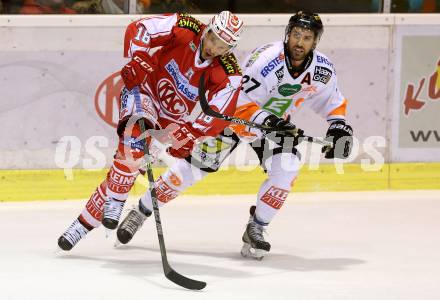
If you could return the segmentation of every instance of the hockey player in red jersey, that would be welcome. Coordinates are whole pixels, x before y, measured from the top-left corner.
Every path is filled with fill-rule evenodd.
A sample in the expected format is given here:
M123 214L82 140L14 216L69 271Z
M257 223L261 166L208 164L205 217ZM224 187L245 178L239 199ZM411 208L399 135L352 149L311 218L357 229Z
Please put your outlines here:
M243 87L240 93L235 116L272 127L289 126L294 129L294 125L280 118L285 116L294 118L295 114L300 112L300 107L306 106L324 118L330 124L325 136L333 141L333 147L324 147L323 151L328 159L338 158L343 159L349 156L351 150L353 130L346 122L345 115L347 101L338 88L336 73L332 62L322 53L315 49L323 32L323 25L318 14L300 11L291 17L286 28L284 40L278 41L260 46L250 53L245 63L243 73ZM217 171L221 164L241 142L247 141L257 155L261 166L267 173L267 179L261 184L257 197L256 205L251 207L251 214L242 237L243 245L241 252L243 256L261 259L270 251L271 245L264 239L263 232L274 218L283 205L299 172L300 162L300 153L295 149L302 131L296 128L297 136L286 136L279 133L269 133L241 125L233 127L234 133L228 128L217 137L208 140L194 148L190 157L179 161L156 180L157 191L167 195L166 200L158 203L161 205L175 198L182 192L211 172ZM146 192L140 199L138 207L131 211L121 223L117 231L117 239L124 244L128 243L152 211L151 196Z
M207 96L211 107L225 114L234 114L242 77L241 72L232 51L239 41L244 23L235 15L226 10L213 17L208 26L187 14L168 14L148 17L132 23L127 26L124 43L124 56L132 59L120 70L125 86L121 94L119 121L117 130L119 142L113 163L106 177L91 196L80 215L58 239L58 244L61 249L68 251L91 230L102 224L109 229L116 229L125 202L143 163L144 145L138 138L141 134L138 120L143 118L150 133L159 132L162 140L172 144L168 149L169 154L178 158L188 157L196 141L205 136L217 136L228 124L224 121L207 117L202 114L191 114L198 100L198 84L200 76L204 71L207 84Z

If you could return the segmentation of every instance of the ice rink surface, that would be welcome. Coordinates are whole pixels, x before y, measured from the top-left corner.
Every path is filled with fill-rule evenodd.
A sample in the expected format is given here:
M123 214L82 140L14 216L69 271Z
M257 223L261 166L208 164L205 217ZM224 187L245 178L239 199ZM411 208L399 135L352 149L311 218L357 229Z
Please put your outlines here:
M260 262L240 257L241 238L248 215L248 207L254 203L255 196L187 196L171 202L161 210L161 214L170 264L177 271L191 278L206 281L208 285L204 290L196 292L185 290L169 281L163 275L158 243L153 218L149 219L130 244L117 248L112 247L116 236L106 238L102 227L93 231L69 253L55 254L57 239L83 208L85 200L37 202L0 203L0 299L157 299L250 299L265 300L286 299L389 300L440 299L440 191L392 191L388 192L301 193L292 193L269 228L267 239L272 243L272 252ZM130 199L128 205L134 204L136 199Z

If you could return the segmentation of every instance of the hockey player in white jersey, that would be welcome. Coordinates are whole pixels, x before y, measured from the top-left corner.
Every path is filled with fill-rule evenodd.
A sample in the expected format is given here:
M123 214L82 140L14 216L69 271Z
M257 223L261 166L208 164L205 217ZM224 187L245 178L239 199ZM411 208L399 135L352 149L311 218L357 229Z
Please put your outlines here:
M345 119L347 101L338 89L335 69L332 63L326 56L315 49L323 32L323 25L318 14L300 11L291 17L285 31L285 40L264 45L251 52L245 63L243 75L243 87L239 97L235 116L261 124L272 126L294 126L286 121L282 117L294 120L294 116L300 106L307 106L320 115L330 124L325 137L332 141L334 146L322 148L326 158L347 158L351 152L352 138L352 129ZM168 196L165 202L158 201L160 206L175 198L184 190L211 172L217 171L222 162L243 140L254 140L249 144L257 154L262 168L267 172L268 176L261 186L257 196L256 206L252 206L250 211L251 215L242 238L244 244L240 254L246 257L262 259L272 246L264 238L263 233L284 203L297 177L300 164L299 152L295 148L301 138L265 132L242 125L231 126L233 130L227 129L218 137L195 148L190 157L179 161L155 182L158 193L163 193ZM150 194L146 193L139 201L139 207L130 212L118 228L117 237L122 244L128 243L153 209ZM301 134L302 130L297 130L297 135ZM276 143L274 148L269 145Z

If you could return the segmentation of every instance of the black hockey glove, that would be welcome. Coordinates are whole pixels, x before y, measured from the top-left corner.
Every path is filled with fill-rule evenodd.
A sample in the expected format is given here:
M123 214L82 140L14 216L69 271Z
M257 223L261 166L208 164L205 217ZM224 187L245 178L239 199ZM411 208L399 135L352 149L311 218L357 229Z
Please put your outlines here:
M343 120L339 120L332 123L328 129L326 135L326 140L327 140L333 143L333 147L324 146L321 151L325 154L325 158L330 159L337 158L342 159L346 159L350 155L353 143L353 131L351 126L347 124Z
M262 124L275 129L276 129L278 135L287 136L298 138L297 137L304 135L304 131L299 128L298 128L293 124L289 122L290 120L290 115L286 121L282 118L277 117L276 115L271 114L265 118Z

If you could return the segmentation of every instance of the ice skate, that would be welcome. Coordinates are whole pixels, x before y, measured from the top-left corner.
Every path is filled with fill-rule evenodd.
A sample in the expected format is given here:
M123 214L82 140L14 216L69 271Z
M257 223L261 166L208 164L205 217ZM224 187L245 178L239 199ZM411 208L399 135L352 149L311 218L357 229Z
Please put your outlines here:
M151 216L152 212L145 208L139 200L139 204L131 209L128 214L122 222L118 228L117 233L117 241L115 246L119 246L118 242L121 244L126 244L132 239L134 235L142 226L145 220L150 216Z
M85 237L90 230L89 230L83 225L82 225L78 219L77 218L59 238L58 241L58 245L62 250L66 251L70 251L81 239Z
M244 243L240 253L244 257L249 257L254 258L258 260L262 260L265 255L270 251L271 246L269 242L265 241L263 234L265 231L265 226L259 224L254 220L254 216L255 206L251 206L251 216L247 225L244 233L242 239Z
M102 222L103 226L107 229L113 230L117 228L119 221L123 208L125 201L121 201L110 197L108 197L105 202L104 207Z

